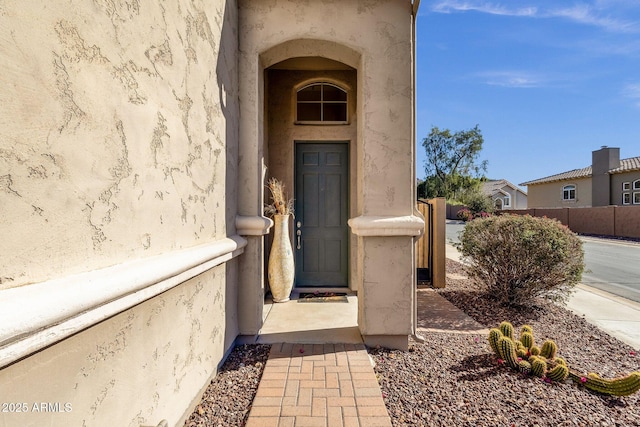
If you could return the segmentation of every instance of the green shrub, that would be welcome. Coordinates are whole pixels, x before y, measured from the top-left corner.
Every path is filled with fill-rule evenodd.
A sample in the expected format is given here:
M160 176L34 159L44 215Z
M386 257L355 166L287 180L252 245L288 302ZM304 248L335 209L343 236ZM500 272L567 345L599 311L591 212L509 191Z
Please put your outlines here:
M474 217L478 217L482 213L494 213L494 208L492 198L485 195L478 190L478 191L467 192L463 194L462 201L465 206L470 210Z
M463 208L457 212L456 216L461 220L466 222L471 220L472 218L473 220L473 215L470 210L466 208Z
M580 239L571 231L557 220L515 215L501 215L469 221L460 236L460 243L456 245L467 261L466 269L469 277L473 279L501 304L508 305L530 305L532 298L541 297L564 303L574 287L580 281L584 266L584 256Z

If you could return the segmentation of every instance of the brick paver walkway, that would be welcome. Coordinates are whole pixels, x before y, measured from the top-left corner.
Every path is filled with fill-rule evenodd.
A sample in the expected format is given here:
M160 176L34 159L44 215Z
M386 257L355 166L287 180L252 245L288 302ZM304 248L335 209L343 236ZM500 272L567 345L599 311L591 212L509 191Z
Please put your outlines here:
M285 426L289 427L316 426L330 427L335 426L345 427L356 426L364 427L391 426L391 421L382 398L382 394L364 344L276 344L272 347L247 423L247 427Z

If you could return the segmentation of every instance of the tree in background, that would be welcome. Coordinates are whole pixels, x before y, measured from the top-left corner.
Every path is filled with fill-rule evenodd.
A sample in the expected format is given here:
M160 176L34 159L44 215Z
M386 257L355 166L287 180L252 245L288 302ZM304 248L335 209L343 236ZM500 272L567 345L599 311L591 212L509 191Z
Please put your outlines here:
M448 129L441 130L434 126L430 133L423 141L427 157L425 168L427 178L418 186L418 195L425 198L438 197L444 197L448 200L458 200L471 193L480 193L480 184L484 178L487 166L487 161L477 162L484 141L480 130L477 125L468 131L459 131L452 134Z

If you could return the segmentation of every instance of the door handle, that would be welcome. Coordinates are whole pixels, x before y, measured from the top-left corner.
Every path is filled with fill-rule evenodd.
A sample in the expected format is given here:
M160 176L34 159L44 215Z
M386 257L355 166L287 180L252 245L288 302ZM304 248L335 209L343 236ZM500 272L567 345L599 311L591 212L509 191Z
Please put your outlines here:
M297 235L297 249L300 250L301 248L301 231L299 228L296 233Z

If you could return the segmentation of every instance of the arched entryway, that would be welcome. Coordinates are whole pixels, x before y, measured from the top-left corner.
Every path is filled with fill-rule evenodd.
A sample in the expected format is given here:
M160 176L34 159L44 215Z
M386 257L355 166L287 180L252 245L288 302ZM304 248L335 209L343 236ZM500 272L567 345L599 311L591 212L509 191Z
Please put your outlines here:
M295 288L349 288L352 267L356 262L350 255L358 241L350 234L347 222L349 218L356 216L357 172L355 161L357 157L357 70L341 62L318 56L288 58L265 69L265 161L267 178L275 177L283 182L295 201L296 216L291 228L292 244L296 261Z
M367 344L406 349L413 326L415 273L414 241L424 230L424 223L415 209L415 154L413 102L413 70L411 8L396 2L377 2L364 6L360 2L349 1L330 5L323 2L296 3L294 16L284 2L272 7L252 2L240 2L239 69L240 126L237 178L239 183L238 210L244 227L239 233L247 238L247 247L239 262L239 325L241 334L258 334L264 320L265 268L269 229L262 212L265 199L265 180L272 176L282 180L298 197L301 186L296 177L298 154L312 161L302 166L334 167L336 162L348 165L345 174L346 189L317 195L311 204L320 205L322 197L331 199L330 204L347 204L347 281L349 290L357 291L357 328ZM320 90L338 88L348 95L343 106L332 105L327 112L333 119L327 123L304 115L315 108L325 108L324 101L344 101L320 97L320 104L302 107L303 117L297 117L297 92L311 85ZM317 245L316 256L311 257L311 263L320 264L323 254L332 253L343 243L326 241ZM316 181L308 183L312 194L333 172L322 169ZM347 117L333 117L344 106L348 111ZM312 278L312 282L325 282L326 270L320 278ZM342 265L336 257L328 262L329 266ZM321 26L317 26L317 16L326 16ZM297 247L297 233L292 229L293 244ZM302 229L303 236L310 236L310 230ZM344 228L344 217L337 222ZM310 223L307 217L301 227Z

